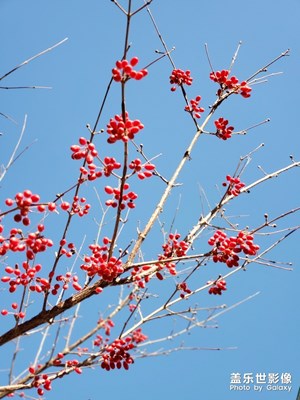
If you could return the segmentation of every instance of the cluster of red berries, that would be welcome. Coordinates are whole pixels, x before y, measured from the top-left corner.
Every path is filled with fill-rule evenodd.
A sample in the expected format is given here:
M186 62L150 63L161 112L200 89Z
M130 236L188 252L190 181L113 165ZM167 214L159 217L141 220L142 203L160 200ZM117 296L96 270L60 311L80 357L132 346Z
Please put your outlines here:
M56 276L56 281L62 283L62 288L63 290L67 290L69 288L69 284L71 283L73 288L77 291L80 291L82 288L80 284L78 282L78 276L76 275L72 275L72 273L70 272L68 272L64 275L60 275ZM54 295L56 295L57 294L59 289L60 289L60 284L56 283L54 286L51 293Z
M163 255L167 258L169 258L173 256L180 257L186 255L186 251L187 251L189 246L188 243L182 240L179 241L179 240L181 236L179 233L174 234L170 233L167 242L163 245L162 246L164 253Z
M227 70L220 70L222 71L211 72L210 75L210 79L217 83L219 83L221 87L217 94L220 96L224 90L232 90L236 93L240 94L245 98L246 98L250 97L252 89L249 87L246 81L243 81L239 83L239 81L235 76L229 77L229 73L231 73Z
M221 117L213 123L215 124L217 130L216 132L216 136L221 139L226 140L230 138L234 129L234 127L232 126L227 126L229 122L229 121L225 119L222 117Z
M181 86L182 84L191 85L193 80L194 79L190 76L191 72L189 70L185 71L184 71L181 69L174 69L171 74L170 78L170 84L173 85ZM171 91L175 91L176 90L176 86L172 86L171 89Z
M52 389L51 384L51 380L50 380L48 375L46 374L38 374L34 376L32 386L36 388L37 388L37 393L39 396L43 396L44 394L44 390L50 391ZM29 367L29 371L31 374L35 374L35 370L34 367Z
M120 207L123 210L127 207L132 209L136 207L135 206L134 200L136 200L138 196L135 192L131 191L127 193L123 193L122 197L122 201L121 198L121 192L120 188L113 188L110 186L105 186L104 190L107 194L112 195L113 195L113 198L108 200L105 202L106 206L110 206L114 208L118 206L120 199L121 201ZM125 183L123 187L123 191L127 191L130 187L128 183Z
M26 244L24 238L23 233L21 229L14 228L10 230L9 238L5 238L7 237L1 235L0 238L0 256L4 256L8 251L19 252L25 251L26 247ZM41 223L38 228L40 233L44 228L44 227ZM3 233L4 229L3 225L0 225L0 233Z
M112 69L112 73L114 81L119 82L124 82L131 78L131 79L140 80L146 76L147 76L148 72L146 69L142 69L139 71L134 70L133 68L137 65L139 61L138 57L134 57L129 61L125 59L123 60L118 60L116 63L116 67Z
M107 132L110 136L107 141L112 144L121 139L123 142L127 142L130 140L134 139L135 134L136 134L145 127L140 120L130 120L128 112L125 112L125 121L121 115L117 115L113 118L111 118L107 126Z
M85 159L88 168L82 167L80 168L80 172L85 176L86 176L89 181L92 181L102 176L102 172L98 170L94 163L94 158L98 156L98 153L95 147L94 143L89 142L86 138L80 136L79 141L79 145L72 145L70 148L72 153L71 158L77 160Z
M210 79L215 82L218 83L224 87L231 89L235 87L238 83L239 82L237 78L234 76L233 76L229 78L229 71L227 70L220 70L222 71L211 72L210 75Z
M53 361L53 365L58 366L64 365L63 364L63 359L65 356L64 354L60 352L60 353L57 354Z
M104 320L101 318L100 318L97 323L99 326L101 323L102 327L102 330L103 328L106 336L110 336L111 332L111 327L112 329L115 325L113 321L109 318L105 320Z
M2 309L1 314L2 316L6 316L7 315L12 314L14 315L16 319L23 319L25 317L25 313L21 311L22 312L16 312L16 311L19 307L20 306L16 303L12 303L11 306L11 307L13 310L14 311L10 312L6 309Z
M105 157L103 161L104 167L103 165L103 170L104 176L109 177L115 169L119 169L121 166L122 165L118 162L117 162L115 158L111 157Z
M53 241L50 239L45 238L45 237L40 234L40 231L39 231L35 233L29 233L26 239L25 240L26 247L27 249L26 254L27 260L32 260L34 259L36 254L42 252L46 251L47 248L53 246ZM16 236L15 239L17 240Z
M147 270L148 271L153 267L150 265L145 265L141 267L135 266L131 271L131 275L133 279L133 280L139 288L145 288L145 284L149 282L150 280L150 274L147 274Z
M223 182L223 184L221 184L225 187L228 186L227 193L230 195L237 196L240 194L240 190L244 187L245 187L245 185L243 182L242 183L238 177L232 177L229 175L227 175L226 178L227 182Z
M45 238L41 233L44 229L44 225L39 223L38 227L38 231L34 233L29 233L27 237L24 237L22 230L14 228L10 230L10 236L7 240L2 236L0 236L0 255L5 255L9 251L17 252L21 252L26 250L26 256L28 260L33 260L36 254L40 252L44 252L48 247L52 247L53 243L51 239Z
M96 337L93 342L93 345L98 347L102 346L104 341L103 336L98 334L97 336L96 334ZM104 340L107 342L110 340L107 338Z
M129 336L124 339L117 339L113 342L105 347L104 354L103 352L101 367L108 371L115 368L119 369L123 367L123 368L127 370L129 369L129 365L135 363L129 352L131 350L135 348L137 344L142 342L146 340L148 337L141 333L141 329L137 329L129 338Z
M208 285L213 284L209 289L208 293L211 294L217 295L221 295L223 291L227 290L226 285L226 281L222 279L218 279L217 281L208 281L207 283Z
M71 212L78 215L80 217L84 216L84 215L88 214L89 211L91 207L90 204L86 203L86 199L83 197L79 198L78 196L75 196L73 200Z
M200 107L199 108L199 103L201 100L201 96L198 96L194 99L190 100L189 105L185 106L185 111L192 113L193 117L197 119L201 118L201 112L202 114L205 110L204 108Z
M171 275L176 275L176 263L171 261L163 262L164 260L169 259L173 257L181 257L185 255L188 249L189 245L184 241L180 240L180 234L170 234L166 243L162 245L164 253L158 256L160 262L155 265L157 270L155 276L160 280L165 279L160 271L167 269ZM133 281L141 288L145 288L145 284L148 283L151 277L152 273L147 271L153 269L153 265L144 265L140 267L135 265L131 272L131 276L133 277Z
M45 209L37 204L40 200L40 196L38 194L34 194L28 189L18 193L15 196L15 200L8 198L5 200L5 204L9 207L11 207L14 205L19 209L19 213L15 214L14 217L15 222L21 222L26 226L30 225L30 219L28 218L28 214L32 206L36 206L39 212L43 212Z
M19 252L26 251L26 259L28 260L22 263L23 270L19 268L19 264L15 264L15 267L7 266L5 267L5 271L8 275L2 276L1 281L9 284L9 292L14 293L19 285L24 287L29 285L29 289L32 291L42 292L44 289L43 285L36 284L32 284L35 279L38 284L40 279L43 283L43 278L36 278L36 274L43 268L39 263L34 266L30 266L29 262L35 259L36 255L47 250L48 248L53 246L53 242L40 234L44 229L44 225L40 224L38 226L38 231L34 233L29 233L27 237L24 237L22 231L14 228L10 232L10 239L0 238L0 243L2 242L0 249L1 256L2 255L6 254L8 250L15 252Z
M108 371L115 368L119 369L123 368L127 370L129 369L129 365L135 363L129 352L131 350L136 346L132 342L132 340L129 336L125 339L117 339L109 345L106 346L105 351L102 356L102 360L101 367Z
M260 247L253 243L254 238L253 235L248 234L242 231L238 233L237 237L227 237L226 233L218 229L210 239L209 238L208 244L215 247L212 252L214 262L220 262L225 263L230 268L234 266L237 267L239 266L239 257L237 254L242 252L246 255L256 255Z
M27 286L32 283L36 275L42 268L41 264L37 264L31 267L28 262L23 261L22 266L23 270L20 269L17 263L14 268L10 266L6 266L5 271L8 275L4 275L0 280L5 283L9 283L9 292L11 293L15 292L18 286L23 286L23 287ZM37 285L30 285L28 290L34 291L41 292L43 291L42 287L37 288Z
M81 217L85 215L89 213L90 208L90 204L86 203L86 199L83 197L79 198L78 196L74 196L73 201L71 206L69 202L63 201L60 206L62 210L67 211L68 211L73 214L77 214L80 218Z
M60 254L62 254L67 255L65 256L69 258L72 257L75 253L75 247L74 243L67 243L66 239L62 239L60 242L61 249ZM67 248L63 247L67 244Z
M82 264L80 268L86 272L89 277L93 277L97 275L107 282L111 282L118 276L124 272L121 260L113 256L109 258L107 253L109 240L108 238L104 238L104 246L93 244L88 247L93 253L89 256L84 256L84 264Z
M188 287L187 283L186 282L182 282L177 285L177 289L181 291L180 296L183 300L185 298L186 294L190 294L192 292Z
M97 321L98 326L101 325L104 330L106 336L109 336L110 336L111 332L111 327L112 329L115 325L114 322L110 319L102 320L104 319L99 319L98 323ZM97 334L95 339L93 341L93 346L100 347L101 345L102 347L104 342L108 343L109 339L110 338L106 337L105 340L102 335L98 334Z
M65 363L65 367L68 368L72 368L77 374L81 374L82 373L82 369L79 366L80 362L76 359L72 359L74 360L67 360Z
M239 84L239 85L238 93L243 97L245 98L249 98L251 96L251 92L252 90L248 85L246 81L244 81Z
M153 172L151 171L155 170L155 165L150 163L144 163L143 165L140 159L135 159L129 164L129 168L133 170L137 175L139 179L143 180L143 179L151 177L153 174Z
M68 368L73 368L76 373L81 374L82 372L81 368L78 367L79 361L75 359L73 360L68 360L64 362L63 363L63 358L66 356L62 353L57 353L57 354L54 360L53 361L53 365L57 366L64 365ZM85 349L86 348L82 349L85 350Z
M141 328L137 328L132 334L132 341L137 344L144 342L148 337L142 333L142 329Z
M36 275L40 272L42 268L41 264L37 264L31 267L27 261L22 263L22 271L17 263L14 268L8 265L5 269L6 275L2 276L1 281L9 284L9 292L11 293L15 292L18 286L28 287L30 291L38 293L44 293L50 291L53 295L57 295L62 283L62 289L67 290L69 286L69 283L71 283L74 289L78 291L82 289L78 282L78 277L75 275L74 277L69 271L64 275L60 275L56 276L56 281L60 283L55 284L51 287L50 281L54 273L50 273L48 278L37 276Z
M161 261L174 257L183 257L186 253L189 247L188 243L182 240L179 240L181 235L177 233L178 234L170 234L166 243L162 245L164 252L161 256L160 254L158 258ZM166 267L171 275L176 275L175 262L167 262L165 263L161 263L157 264L158 270L156 275L159 280L164 279L160 271Z

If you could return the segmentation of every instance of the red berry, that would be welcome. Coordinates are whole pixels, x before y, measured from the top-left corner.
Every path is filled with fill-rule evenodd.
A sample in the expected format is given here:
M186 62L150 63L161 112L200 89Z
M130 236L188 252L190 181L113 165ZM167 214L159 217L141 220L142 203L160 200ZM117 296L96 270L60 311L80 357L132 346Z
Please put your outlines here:
M138 57L133 57L130 61L130 65L133 67L137 65L139 61Z
M39 202L40 200L40 196L36 194L33 194L31 197L32 202L35 203Z
M8 206L11 206L15 203L14 202L12 199L8 198L5 200L5 204Z
M48 204L48 209L51 213L52 212L56 210L56 204L52 202Z
M62 210L66 211L70 208L70 204L67 202L62 202L60 206Z
M107 185L104 189L107 194L111 194L110 195L114 193L114 189L112 187L108 186Z

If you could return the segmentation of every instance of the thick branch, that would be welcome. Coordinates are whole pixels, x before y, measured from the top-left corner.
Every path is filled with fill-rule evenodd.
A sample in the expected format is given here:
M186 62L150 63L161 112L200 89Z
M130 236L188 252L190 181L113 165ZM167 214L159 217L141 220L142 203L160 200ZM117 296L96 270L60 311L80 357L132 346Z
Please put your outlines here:
M99 287L105 288L104 287L108 286L108 283L101 280L75 294L69 298L61 302L49 310L44 310L39 313L35 316L29 320L21 324L16 326L5 333L0 337L0 346L1 346L14 339L20 336L25 334L31 330L46 323L51 323L53 319L59 315L90 297L95 294L96 294L95 289Z

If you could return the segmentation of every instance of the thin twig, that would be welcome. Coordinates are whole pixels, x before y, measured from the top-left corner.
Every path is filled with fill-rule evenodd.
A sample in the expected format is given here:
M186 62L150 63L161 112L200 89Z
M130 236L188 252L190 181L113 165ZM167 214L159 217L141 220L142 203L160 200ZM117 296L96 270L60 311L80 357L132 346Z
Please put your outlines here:
M289 55L290 49L287 49L287 50L283 52L278 56L276 57L270 62L263 67L258 70L248 78L247 77L246 82L248 82L250 81L258 75L263 72L266 72L269 66L270 66L276 62L280 59L284 57Z
M8 170L15 161L16 160L15 156L18 149L21 143L23 136L25 132L27 120L27 115L25 115L23 124L21 132L18 140L16 145L8 162L6 166L3 170L0 176L0 182L3 180Z
M28 89L52 89L52 87L46 86L0 86L0 89L11 90Z
M26 60L20 64L13 68L13 69L6 73L1 77L0 76L0 81L4 79L11 74L23 66L28 64L35 59L51 51L55 48L62 44L68 40L68 38L66 38L64 39L43 51Z
M233 67L238 55L240 48L242 44L242 41L239 41L237 48L232 58L231 64L230 65L228 71L231 72L231 70Z

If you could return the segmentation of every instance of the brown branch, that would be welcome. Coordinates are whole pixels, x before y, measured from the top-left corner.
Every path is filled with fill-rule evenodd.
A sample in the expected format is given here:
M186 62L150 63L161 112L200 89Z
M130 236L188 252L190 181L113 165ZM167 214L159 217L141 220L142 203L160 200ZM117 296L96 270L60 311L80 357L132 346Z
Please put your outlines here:
M11 329L2 335L0 337L0 346L1 346L18 337L25 334L31 330L46 323L51 324L54 318L83 301L96 294L95 290L99 287L104 288L110 284L101 280L96 282L92 285L75 294L67 299L59 303L52 308L48 310L43 310L29 320Z

